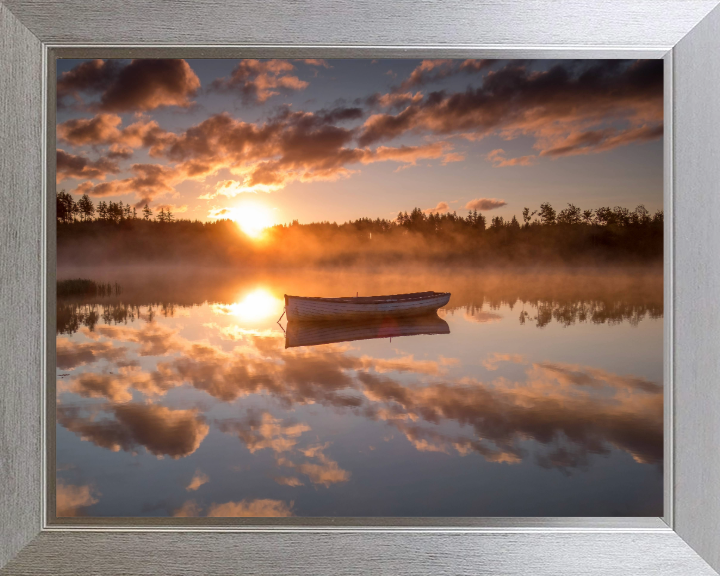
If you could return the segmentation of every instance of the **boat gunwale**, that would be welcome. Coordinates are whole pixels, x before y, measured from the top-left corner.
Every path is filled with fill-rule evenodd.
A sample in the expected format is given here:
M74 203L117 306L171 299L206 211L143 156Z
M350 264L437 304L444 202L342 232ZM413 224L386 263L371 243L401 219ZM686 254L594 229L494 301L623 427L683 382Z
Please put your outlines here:
M406 295L401 294L382 296L354 297L325 298L319 297L304 297L300 296L284 295L286 303L287 304L290 298L338 304L363 304L367 305L398 302L407 302L429 300L444 296L449 296L450 292L431 292L410 293Z

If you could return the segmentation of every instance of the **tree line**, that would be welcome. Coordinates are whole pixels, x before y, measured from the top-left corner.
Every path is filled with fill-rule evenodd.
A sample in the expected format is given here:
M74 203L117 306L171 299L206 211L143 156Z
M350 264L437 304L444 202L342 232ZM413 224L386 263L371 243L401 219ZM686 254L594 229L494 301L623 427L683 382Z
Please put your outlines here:
M508 219L472 211L463 217L455 212L427 213L417 207L392 219L362 218L342 223L320 222L301 224L296 220L268 228L260 241L246 236L231 219L206 222L176 219L172 213L162 209L154 218L149 207L138 213L134 207L113 202L92 205L92 200L84 197L75 203L64 191L58 195L58 262L66 264L109 264L143 262L194 262L212 265L279 266L316 266L393 265L416 262L446 265L519 264L547 264L646 263L662 261L664 216L661 209L652 214L642 205L632 209L618 206L583 209L571 203L558 211L547 201L535 209L524 208L519 216Z
M522 212L523 223L521 225L514 214L511 220L505 220L502 216L492 217L488 227L486 217L476 210L469 212L466 218L458 216L456 212L441 214L428 214L416 207L410 214L400 211L394 223L408 230L422 232L435 232L448 228L464 227L479 231L508 228L517 230L533 226L570 226L574 225L595 226L641 226L662 225L664 218L663 210L658 210L652 217L644 205L639 205L632 211L627 208L617 206L613 208L607 207L583 210L571 203L558 213L551 204L546 202L541 204L538 210L531 211L526 206ZM381 231L389 229L393 223L388 221L376 221L360 219L354 223L376 227Z
M80 221L102 221L118 223L127 220L136 220L141 219L146 221L171 222L175 219L170 209L161 208L160 212L153 219L153 212L146 203L139 216L136 207L121 202L98 202L97 209L89 196L85 194L77 201L68 193L63 190L57 193L56 204L56 215L58 223L70 223Z

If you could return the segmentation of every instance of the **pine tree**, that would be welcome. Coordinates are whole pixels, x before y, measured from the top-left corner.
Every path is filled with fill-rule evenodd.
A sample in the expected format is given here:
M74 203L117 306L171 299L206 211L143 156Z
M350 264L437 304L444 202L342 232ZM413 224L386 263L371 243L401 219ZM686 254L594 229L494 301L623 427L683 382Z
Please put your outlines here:
M95 208L91 200L87 194L84 194L78 202L77 204L80 211L82 215L82 219L86 221L91 220L93 215L95 214Z
M142 214L143 212L143 219L147 221L151 220L152 215L152 211L149 207L147 203L143 209Z
M98 219L103 221L107 219L108 217L108 209L107 204L105 201L101 201L98 205Z

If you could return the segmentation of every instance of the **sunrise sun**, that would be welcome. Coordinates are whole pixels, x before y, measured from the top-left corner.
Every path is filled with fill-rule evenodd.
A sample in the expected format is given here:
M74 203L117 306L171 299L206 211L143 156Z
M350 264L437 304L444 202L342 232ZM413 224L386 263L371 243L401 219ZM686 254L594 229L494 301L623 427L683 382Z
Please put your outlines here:
M258 238L266 228L272 226L273 222L271 211L266 207L262 205L253 203L245 203L231 209L229 216L239 227L245 234L253 238Z

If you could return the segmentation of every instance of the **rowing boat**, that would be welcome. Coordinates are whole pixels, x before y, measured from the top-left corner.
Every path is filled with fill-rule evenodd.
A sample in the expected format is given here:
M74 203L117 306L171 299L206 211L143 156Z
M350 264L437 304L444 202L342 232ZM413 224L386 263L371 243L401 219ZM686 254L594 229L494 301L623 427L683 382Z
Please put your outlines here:
M330 298L304 297L285 295L285 311L287 315L288 321L325 321L347 319L364 319L421 315L434 312L449 302L450 293L441 293L429 291L414 293L365 297Z
M428 315L404 317L388 317L381 319L372 319L360 321L347 320L336 322L307 322L289 321L286 330L285 348L291 348L303 346L313 346L333 343L372 339L422 335L450 334L450 328L446 322L434 312Z

